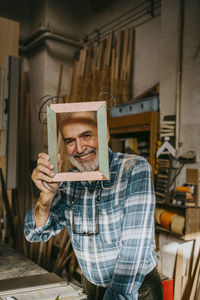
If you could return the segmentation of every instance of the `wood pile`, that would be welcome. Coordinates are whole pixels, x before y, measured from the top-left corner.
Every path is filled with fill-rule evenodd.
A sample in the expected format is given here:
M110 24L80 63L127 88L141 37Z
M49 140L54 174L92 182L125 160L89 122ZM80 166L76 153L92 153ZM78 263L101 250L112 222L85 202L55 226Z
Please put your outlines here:
M79 54L70 70L66 102L97 101L101 92L111 93L115 98L117 104L126 102L130 100L130 83L132 76L133 41L133 28L128 28L125 30L118 30L116 35L111 34L105 39L99 42L89 43L82 49L81 49ZM108 101L108 107L114 105L106 93L102 99Z
M176 261L175 273L174 292L174 300L195 300L200 299L200 240L199 238L194 241L194 243L193 248L190 257L184 257L183 247L178 248L177 252Z

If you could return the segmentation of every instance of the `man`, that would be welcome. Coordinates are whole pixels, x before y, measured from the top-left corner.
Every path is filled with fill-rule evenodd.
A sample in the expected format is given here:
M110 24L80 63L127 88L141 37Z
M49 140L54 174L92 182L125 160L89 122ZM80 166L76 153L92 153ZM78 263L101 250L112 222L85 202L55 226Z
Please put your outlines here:
M113 300L118 299L163 300L162 284L156 269L156 258L154 236L154 212L155 200L151 176L150 166L146 160L138 156L119 153L114 153L109 149L110 180L98 181L65 182L61 183L57 192L58 184L52 183L53 171L53 166L49 161L49 156L43 153L39 154L37 165L32 175L32 179L41 192L37 202L29 210L25 218L25 236L29 242L47 241L50 237L59 233L63 227L67 225L69 236L83 275L82 280L83 286L90 299L96 299ZM98 144L96 118L92 112L79 112L68 114L61 119L60 129L66 146L66 152L71 162L76 167L71 171L93 171L98 169ZM44 180L48 185L41 184Z

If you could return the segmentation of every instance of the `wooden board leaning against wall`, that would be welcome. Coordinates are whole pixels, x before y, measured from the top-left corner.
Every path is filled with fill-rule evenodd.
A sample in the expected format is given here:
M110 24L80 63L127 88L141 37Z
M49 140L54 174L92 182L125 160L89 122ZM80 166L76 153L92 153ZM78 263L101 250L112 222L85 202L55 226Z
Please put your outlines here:
M1 92L0 109L1 113L0 118L1 118L0 139L0 167L2 170L2 176L6 179L6 158L4 149L6 141L5 140L6 132L6 128L3 123L3 106L4 96L6 92L5 90L6 74L7 57L11 55L17 57L18 57L19 30L19 23L11 20L0 17L0 56L1 80L1 84L0 88ZM0 202L0 220L5 219L6 210L2 200ZM8 200L8 204L12 207L12 201L11 190L7 190ZM0 223L0 228L2 239L4 239L5 235L5 228L2 228Z

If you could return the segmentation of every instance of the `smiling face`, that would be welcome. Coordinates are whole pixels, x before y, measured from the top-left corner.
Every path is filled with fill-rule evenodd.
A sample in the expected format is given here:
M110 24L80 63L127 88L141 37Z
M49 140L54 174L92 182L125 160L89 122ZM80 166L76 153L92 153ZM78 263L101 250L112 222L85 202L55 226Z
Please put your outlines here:
M91 112L74 112L66 117L64 116L61 121L60 128L62 135L64 141L66 146L66 152L71 163L75 166L81 171L92 171L97 170L99 165L98 150L98 144L97 125L95 115Z

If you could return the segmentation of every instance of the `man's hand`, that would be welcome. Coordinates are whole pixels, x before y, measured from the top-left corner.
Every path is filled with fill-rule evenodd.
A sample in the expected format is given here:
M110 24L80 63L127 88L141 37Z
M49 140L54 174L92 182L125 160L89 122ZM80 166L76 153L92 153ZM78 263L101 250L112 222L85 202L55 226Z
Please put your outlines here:
M53 184L52 179L54 176L53 170L54 168L53 164L49 162L49 157L50 156L45 153L40 153L38 156L37 167L33 170L32 175L32 179L35 184L41 192L39 197L33 209L34 218L36 223L36 227L41 226L43 226L46 222L48 218L51 205L55 195L58 188L58 183L54 183ZM60 155L58 155L58 166L59 172L61 169L61 164ZM42 182L42 181L46 182L49 186L49 188L45 186Z
M54 176L53 170L54 168L53 164L49 162L49 155L45 153L39 153L38 157L37 166L33 171L31 177L33 181L37 187L40 191L46 194L52 193L54 195L56 194L56 190L58 187L58 183L52 183L52 179ZM61 165L60 154L59 156L58 154L58 167L60 173ZM42 182L42 181L46 182L50 186L49 190L47 187L46 189ZM52 186L52 191L50 191L50 189Z

